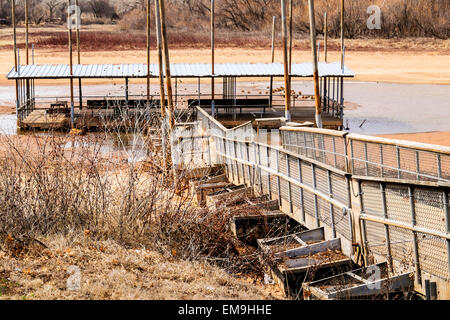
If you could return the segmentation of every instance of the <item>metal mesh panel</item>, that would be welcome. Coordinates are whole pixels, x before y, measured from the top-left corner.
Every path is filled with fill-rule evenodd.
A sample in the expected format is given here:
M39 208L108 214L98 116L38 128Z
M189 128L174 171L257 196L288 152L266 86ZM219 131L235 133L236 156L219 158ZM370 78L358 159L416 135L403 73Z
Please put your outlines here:
M447 232L446 228L443 196L443 192L428 190L430 189L416 189L414 191L415 207L416 225L422 227L433 230L437 230L443 232Z
M335 173L331 173L332 194L335 199L345 204L349 203L348 194L348 187L346 179L342 176Z
M369 251L386 256L387 256L386 245L386 240L384 226L383 224L378 223L370 221L365 221L366 229L366 236L367 244Z
M316 186L318 190L327 195L329 194L329 190L328 175L326 170L321 169L317 167L315 167L316 179Z
M364 210L366 214L374 215L375 216L384 217L384 213L380 188L379 184L375 183L371 183L364 182L362 185L363 198Z
M318 213L320 221L326 225L331 227L332 225L331 221L332 223L330 212L330 206L329 202L328 202L323 199L319 197L318 200Z
M345 138L319 132L315 133L311 132L295 131L296 132L282 130L283 143L283 147L288 150L307 157L335 167L341 170L346 170L346 151Z
M401 264L407 266L414 266L414 250L413 233L408 230L393 226L389 226L389 230L391 249L392 259L395 260Z
M419 147L399 145L393 145L380 142L368 142L359 140L350 135L352 160L353 174L357 175L415 180L422 180L431 181L442 180L446 181L450 180L450 156L443 146L441 151L431 151L423 150Z
M308 190L304 190L304 199L305 213L310 216L315 217L315 212L314 197L313 193L309 192Z
M386 203L388 214L388 218L405 223L411 225L412 221L412 217L408 187L402 186L397 186L386 186Z
M419 258L419 263L421 270L422 270L446 280L450 279L450 271L448 268L448 260L446 242L444 239L420 233L417 233L418 244Z
M334 222L336 230L338 233L348 240L352 240L352 232L349 219L349 215L348 214L344 215L344 213L342 209L335 207L334 208Z
M301 162L302 179L303 183L307 185L312 187L313 185L313 180L312 169L311 165L308 164L304 162Z

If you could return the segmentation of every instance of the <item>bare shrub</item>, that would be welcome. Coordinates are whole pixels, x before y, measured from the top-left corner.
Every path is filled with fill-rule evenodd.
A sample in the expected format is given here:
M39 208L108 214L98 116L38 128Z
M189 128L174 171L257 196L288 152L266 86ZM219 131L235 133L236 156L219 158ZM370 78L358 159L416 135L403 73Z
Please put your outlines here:
M184 260L208 260L230 271L247 270L259 274L261 269L257 257L256 250L249 250L243 255L237 250L243 245L233 238L228 226L229 216L222 210L195 207L194 198L189 192L180 190L179 185L187 185L185 174L181 171L175 179L172 172L163 171L160 146L153 144L151 135L146 134L149 124L158 120L152 119L153 115L142 108L133 119L126 111L117 118L114 127L105 128L105 132L78 136L70 136L54 134L19 137L0 136L0 198L3 204L0 209L0 243L7 244L12 241L16 255L32 243L46 237L58 235L67 236L86 233L98 240L112 239L125 246L151 248ZM128 132L121 131L126 124Z

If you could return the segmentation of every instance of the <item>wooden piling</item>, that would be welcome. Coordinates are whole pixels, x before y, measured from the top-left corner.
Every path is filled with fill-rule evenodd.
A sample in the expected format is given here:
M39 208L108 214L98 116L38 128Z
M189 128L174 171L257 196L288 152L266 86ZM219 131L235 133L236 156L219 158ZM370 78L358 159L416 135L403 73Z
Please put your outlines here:
M318 63L317 58L316 35L315 15L314 6L314 0L309 0L310 29L311 39L312 56L314 69L313 68L314 81L315 97L316 119L316 124L318 128L322 128L321 109L321 101L319 83Z
M285 0L281 0L281 5L282 27L283 49L284 72L285 92L285 116L288 122L292 121L291 120L290 107L290 99L291 95L289 83L289 78L290 78L289 74L288 59L287 36L287 32L286 9L286 4Z
M344 22L344 12L345 14L344 0L341 0L341 68L343 71L344 67Z
M71 113L71 127L74 128L74 96L73 75L73 52L72 33L72 29L70 23L69 25L69 20L67 21L68 25L69 45L69 58L70 78L70 93ZM71 0L68 0L68 19L70 19L70 13L69 9L71 5Z
M273 16L272 35L272 45L271 58L271 62L274 63L275 59L275 38L276 18L277 17ZM273 101L273 77L271 77L270 80L270 106L272 109Z
M215 114L215 80L214 76L215 72L215 23L214 25L215 15L214 4L214 0L211 0L211 52L212 74L211 83L212 111L212 115L214 118Z
M161 30L162 41L163 53L166 76L166 84L168 100L168 117L170 129L173 129L175 125L174 113L174 109L172 95L171 75L170 68L170 62L168 46L165 19L165 9L164 0L158 0L159 2Z
M292 60L293 40L293 0L289 0L289 74L291 74L292 68Z
M160 87L161 111L161 115L164 120L166 113L165 93L164 80L164 75L163 71L164 67L163 62L162 47L161 22L160 18L159 1L157 0L155 2L155 20L156 24L157 42L158 57L159 69L159 81Z
M77 17L77 27L76 31L77 43L77 49L78 65L81 65L81 49L80 45L81 45L80 37L81 17L81 11L80 14L80 21L78 21L78 14ZM82 81L80 77L78 82L79 88L79 101L80 109L81 111L83 106L82 89ZM76 0L76 5L78 11L79 9L79 0Z
M12 16L13 32L13 41L15 65L15 70L17 73L18 69L18 63L17 42L17 38L16 15L15 11L16 5L16 0L11 0L11 12ZM19 124L21 120L18 113L20 105L19 98L19 84L18 80L15 81L16 101L16 113Z
M28 66L29 62L29 0L25 0L25 34L26 52L26 63Z
M150 36L151 38L150 29L150 25L151 19L150 21L151 10L150 6L152 1L148 0L147 1L147 107L149 107L150 101L150 51Z
M327 50L328 32L328 25L327 16L327 12L325 12L324 15L324 61L327 62Z

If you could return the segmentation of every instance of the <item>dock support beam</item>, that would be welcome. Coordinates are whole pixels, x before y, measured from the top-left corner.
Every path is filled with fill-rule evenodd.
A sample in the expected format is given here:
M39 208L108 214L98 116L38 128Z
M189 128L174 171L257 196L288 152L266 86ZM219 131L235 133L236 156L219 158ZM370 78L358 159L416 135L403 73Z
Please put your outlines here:
M309 0L310 29L311 38L312 56L314 69L313 70L314 79L315 99L316 114L315 115L316 120L316 124L318 128L322 128L321 107L321 101L319 83L319 76L317 56L316 37L316 28L315 19L314 4L314 0Z
M158 61L159 65L159 74L160 96L160 100L161 116L164 120L166 113L165 98L164 75L163 71L164 69L163 63L162 44L162 37L160 19L159 1L155 0L155 19L157 38ZM164 139L163 142L164 145Z
M71 119L71 128L73 129L75 125L74 120L75 117L74 112L74 94L73 73L73 53L72 32L72 26L68 24L69 42L69 50L70 72L70 97ZM68 17L70 20L70 14L71 0L68 0Z
M214 22L215 18L214 5L214 0L211 0L211 51L212 69L211 90L212 101L211 104L212 116L215 117L215 77L214 79L215 71L215 51L214 53L215 47L215 26Z
M285 92L285 116L288 122L292 121L291 120L290 105L291 104L290 99L291 95L290 84L290 78L288 62L287 34L286 8L286 0L281 0L281 5L282 27L283 49L284 72Z
M276 21L276 17L274 16L273 16L272 35L272 45L271 58L271 62L274 63L274 58L275 58L274 54L275 46L275 30L276 26L275 25ZM270 80L270 88L269 86L270 92L270 108L274 107L273 106L273 77L271 77Z

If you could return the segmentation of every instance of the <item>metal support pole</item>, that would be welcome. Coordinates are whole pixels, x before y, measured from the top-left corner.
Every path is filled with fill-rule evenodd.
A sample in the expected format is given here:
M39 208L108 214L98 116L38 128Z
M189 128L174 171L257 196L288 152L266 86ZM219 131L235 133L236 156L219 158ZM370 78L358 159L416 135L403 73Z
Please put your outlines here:
M284 73L285 95L285 116L288 122L292 121L291 120L290 106L291 104L290 99L291 95L290 86L290 78L288 62L287 34L286 10L286 5L285 0L281 0L281 6L282 28L283 50Z
M290 209L290 213L292 214L294 210L293 207L292 190L291 182L288 181L288 198ZM286 154L286 159L287 175L290 179L291 178L291 174L289 158L288 154Z
M279 175L280 171L279 160L280 153L279 155L279 150L276 150L276 164L277 178L277 182L278 200L280 208L282 205L281 188L281 180Z
M332 229L332 235L333 239L336 238L336 229L334 215L334 207L332 203L329 204L330 216L330 221ZM333 191L332 184L331 173L328 169L327 171L328 185L329 197L332 198L333 198Z
M450 233L450 212L449 205L450 207L449 200L449 196L447 192L445 190L443 193L443 203L445 220L447 233ZM450 270L450 241L448 238L446 242L447 248L447 256L448 266L448 270Z
M70 98L71 118L71 126L73 129L75 125L74 120L75 117L74 112L75 114L74 107L74 94L73 73L73 51L72 34L72 30L70 25L68 25L69 43L69 50L70 70ZM69 9L71 5L71 0L68 0L68 14L70 19L70 13Z
M26 47L26 64L29 65L29 0L25 0L25 25L26 33L25 37Z
M321 101L319 87L319 75L317 58L316 35L315 13L314 12L314 0L309 0L310 27L311 38L312 56L314 68L313 71L314 79L315 97L316 117L315 115L316 121L316 125L318 128L322 128L321 107Z
M164 61L166 82L168 101L168 120L171 132L174 127L175 127L174 110L172 91L171 77L170 64L169 51L167 39L167 35L165 19L165 9L164 0L158 0L159 2L160 19L162 40L163 53Z
M212 100L211 104L212 116L215 117L215 64L215 22L214 24L215 16L214 0L211 0L211 60L212 66L211 64L212 70L211 76L212 74L211 83L211 94Z
M343 71L344 65L344 23L345 25L344 18L344 14L345 10L344 5L344 0L341 0L341 39L341 68Z
M384 226L386 242L386 246L387 260L391 271L393 271L393 265L392 258L391 245L389 229L389 226L385 224ZM382 205L385 220L386 219L388 219L388 212L386 198L386 190L385 185L384 183L380 183L380 189Z
M420 266L419 259L418 244L417 235L415 231L412 231L413 235L414 256L414 260L416 276L416 280L418 284L422 283ZM415 204L414 191L412 186L408 186L408 190L410 202L410 207L411 215L412 227L416 227L416 219Z
M160 96L160 100L161 116L163 120L166 115L166 100L164 82L164 68L162 48L162 42L161 23L159 1L155 0L155 15L157 42L158 57L159 71L159 76Z
M343 120L344 100L344 77L342 77L340 78L341 82L341 92L340 109L340 119Z
M305 224L306 224L306 211L304 205L304 191L302 187L299 187L300 191L300 202L302 215L302 219ZM297 161L297 162L299 174L299 180L300 184L303 184L303 176L302 172L301 161L299 157Z
M17 43L16 16L15 12L16 6L16 0L11 0L11 4L12 8L11 7L12 19L13 29L14 55L15 67L15 71L18 72L18 62ZM22 120L19 114L20 103L19 90L19 81L17 80L15 81L16 103L16 113L19 124Z
M274 53L275 47L275 28L276 18L277 17L273 16L272 35L272 45L271 58L271 62L274 63L274 59L275 57ZM270 80L270 108L274 107L273 106L273 77L271 77Z
M198 79L198 104L199 108L201 104L201 95L200 91L201 89L200 76Z
M438 179L442 179L442 173L441 158L440 154L436 154L437 166L437 173Z
M327 50L328 32L328 25L327 12L325 12L324 15L324 61L327 62Z
M314 203L315 211L316 227L318 228L320 227L319 210L318 198L316 194L314 194ZM316 168L315 164L311 164L312 172L313 188L316 192L317 188L316 169Z
M149 107L150 101L150 50L150 41L151 33L150 29L151 15L151 10L150 5L151 7L151 1L147 0L147 53L147 103L147 107Z
M268 178L268 187L269 197L271 201L272 199L271 182L271 176L269 172L267 172ZM270 151L269 147L266 147L267 159L267 165L270 169Z
M362 223L362 225L360 225L361 233L361 240L363 244L363 253L364 263L366 267L368 264L368 253L369 255L368 244L367 235L366 222L364 219L360 219L360 223ZM358 192L359 200L360 204L361 214L364 214L365 212L362 187L362 183L359 179L358 181Z
M77 45L77 51L78 65L81 65L81 49L80 44L81 46L80 37L80 27L81 21L78 20L78 13L77 15L76 31ZM79 105L81 111L83 106L82 89L82 82L81 78L78 79L79 93ZM79 4L79 0L76 0L75 4L77 8L76 10L80 10Z
M125 78L125 94L126 104L128 107L129 99L129 82L128 78Z
M261 196L263 193L263 187L262 174L262 170L260 166L262 165L261 158L261 149L259 143L258 146L258 158L259 172L260 184L260 188Z

